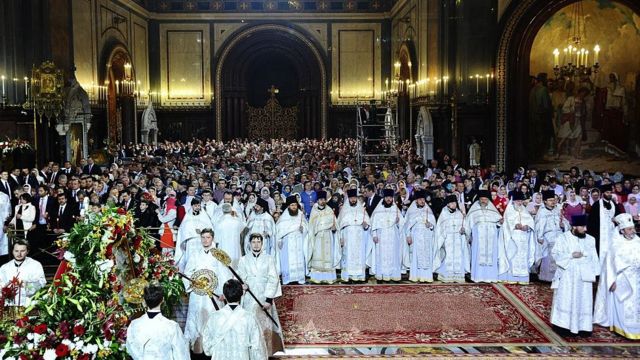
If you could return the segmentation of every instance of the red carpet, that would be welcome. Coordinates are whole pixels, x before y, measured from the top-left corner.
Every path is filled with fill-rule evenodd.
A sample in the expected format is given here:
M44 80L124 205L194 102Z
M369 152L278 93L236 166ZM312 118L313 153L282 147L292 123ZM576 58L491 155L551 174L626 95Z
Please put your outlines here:
M549 343L548 339L540 332L505 298L491 285L450 285L433 284L429 285L361 285L335 286L285 286L283 290L284 295L278 302L279 309L286 345L364 345L368 346L379 345L460 344L500 344Z
M550 325L550 317L553 292L549 284L532 283L531 285L525 286L509 284L503 285L518 298L535 314ZM640 343L640 341L635 341L627 339L612 332L608 329L600 326L594 325L592 336L584 338L582 337L563 337L564 340L570 343Z

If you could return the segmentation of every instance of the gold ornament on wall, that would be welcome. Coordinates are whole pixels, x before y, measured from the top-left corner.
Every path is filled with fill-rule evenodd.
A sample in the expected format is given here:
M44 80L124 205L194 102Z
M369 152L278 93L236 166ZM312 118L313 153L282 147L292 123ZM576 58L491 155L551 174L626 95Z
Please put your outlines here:
M249 116L248 137L251 139L272 139L276 138L295 139L297 134L297 119L298 107L296 106L285 108L282 107L276 98L276 95L279 91L273 84L268 91L271 95L266 104L263 108L257 108L249 106L247 111Z

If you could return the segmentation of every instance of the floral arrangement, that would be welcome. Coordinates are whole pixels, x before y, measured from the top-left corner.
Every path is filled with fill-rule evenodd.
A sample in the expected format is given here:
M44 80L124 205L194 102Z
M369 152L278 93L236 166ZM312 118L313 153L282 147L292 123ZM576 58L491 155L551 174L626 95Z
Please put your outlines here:
M12 153L16 150L31 151L33 146L27 141L19 139L11 139L7 138L5 142L0 142L0 150L3 156L5 156Z
M59 258L63 261L53 283L37 292L32 299L31 304L25 311L26 315L18 320L10 319L0 322L0 358L5 359L124 359L128 358L125 347L126 331L131 319L144 312L142 297L143 286L152 282L160 284L165 290L165 303L162 311L170 318L172 311L172 306L179 302L185 291L173 260L157 251L154 240L141 229L134 229L132 215L119 208L107 208L85 223L76 224L71 232L57 241Z

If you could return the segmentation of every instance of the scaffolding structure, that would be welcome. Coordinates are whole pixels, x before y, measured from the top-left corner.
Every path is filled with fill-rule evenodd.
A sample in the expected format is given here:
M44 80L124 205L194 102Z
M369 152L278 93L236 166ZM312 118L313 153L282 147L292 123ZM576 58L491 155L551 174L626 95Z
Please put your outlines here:
M388 161L397 162L398 154L396 150L399 136L398 133L398 124L397 113L393 104L389 101L383 102L370 102L366 104L358 104L356 107L356 122L358 145L358 152L357 157L360 170L370 165L378 166L384 164ZM365 106L369 106L369 115L368 120L365 115Z

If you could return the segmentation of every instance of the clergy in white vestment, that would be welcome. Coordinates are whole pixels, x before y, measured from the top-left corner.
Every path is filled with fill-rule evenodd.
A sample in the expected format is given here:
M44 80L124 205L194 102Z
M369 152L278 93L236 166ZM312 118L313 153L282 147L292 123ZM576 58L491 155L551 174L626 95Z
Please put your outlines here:
M373 248L369 229L370 219L363 204L358 202L357 189L348 189L347 194L348 200L341 208L337 219L339 240L342 247L341 276L342 281L366 281L366 274L367 260L371 253Z
M234 193L230 191L225 191L222 200L218 205L214 213L211 221L215 224L224 214L222 210L222 205L226 203L230 204L232 207L232 212L241 219L245 222L245 217L244 212L242 208L242 204L237 201L234 197Z
M205 354L216 360L266 360L268 356L262 330L253 312L245 310L240 304L243 293L242 283L235 279L230 279L224 285L223 291L227 304L219 311L212 314L208 320L204 332L204 346Z
M374 256L372 256L371 267L377 280L382 281L400 281L403 270L403 265L408 265L408 259L404 259L406 243L405 239L402 234L402 229L404 225L404 218L398 207L394 202L394 193L392 189L384 189L383 200L379 202L372 214L371 219L371 228L374 245Z
M423 190L414 191L414 200L407 210L405 217L403 232L408 246L410 263L409 276L409 280L415 282L433 282L434 264L434 260L438 253L437 244L434 237L434 231L436 223L435 215L432 210L426 202L426 192Z
M201 194L202 198L201 203L202 211L207 214L212 223L218 206L213 200L213 195L211 191L212 190L204 189Z
M500 213L490 200L491 196L489 190L478 190L478 200L470 208L465 218L465 233L469 235L471 239L471 280L475 282L497 282L499 277L498 262L499 231L504 220Z
M5 286L12 281L18 281L20 287L14 299L8 299L10 305L21 306L29 306L31 297L40 289L46 285L46 278L41 263L27 256L29 251L28 241L21 239L14 241L12 248L12 253L13 259L0 267L0 288Z
M4 192L0 192L0 223L5 224L7 219L9 219L11 215L11 205L10 198ZM7 234L4 231L4 227L0 225L0 256L9 254L9 243Z
M535 261L536 241L534 235L534 220L523 204L524 194L520 192L515 192L512 201L508 204L504 214L504 222L502 228L502 234L499 244L499 280L504 282L525 284L529 283L529 272L531 267Z
M308 226L306 218L300 208L295 195L291 195L287 197L285 205L286 209L276 223L276 239L277 253L279 254L280 268L279 270L282 276L282 283L286 285L293 282L304 284L307 271L307 257L305 245L305 240Z
M283 338L280 325L275 325L263 311L267 311L277 322L279 318L274 300L282 295L280 281L273 256L266 253L263 249L263 236L259 233L254 233L249 236L250 250L246 255L241 258L238 265L237 272L244 281L246 287L251 290L264 306L262 308L251 296L245 296L242 300L242 307L246 310L254 313L262 329L269 357L279 351L284 351L284 347Z
M555 192L552 190L542 191L544 206L540 207L535 219L535 235L537 239L539 251L541 258L540 264L539 279L543 281L552 282L557 267L551 255L551 252L556 241L563 232L570 229L570 224L563 214L561 208L557 203Z
M313 205L308 224L307 236L305 240L307 249L308 274L311 282L318 284L323 283L332 284L337 280L336 269L340 267L341 255L341 249L339 241L336 235L337 227L337 221L333 209L327 206L326 191L322 190L317 191L317 202Z
M593 325L593 285L600 272L600 264L595 246L595 239L586 233L587 215L577 215L572 217L572 230L564 233L557 241L551 252L557 265L557 269L551 287L554 291L550 321L554 325L575 334L582 332L591 333Z
M610 325L611 330L629 339L640 340L640 238L636 235L633 219L630 214L621 214L616 217L618 224L619 232L613 242L608 255L610 261L604 263L608 266L602 270L607 276L601 275L600 281L605 283L610 297L611 308Z
M191 284L189 280L183 279L185 287L189 296L189 303L185 328L185 336L191 347L194 353L203 353L202 340L202 332L209 316L215 311L215 307L212 301L218 301L219 307L222 306L222 302L191 291ZM200 239L200 249L190 257L185 267L184 274L189 278L193 279L195 273L199 270L210 270L214 272L218 280L217 288L213 291L217 296L221 295L224 282L233 277L228 268L214 257L210 252L215 246L215 234L211 228L201 230Z
M614 217L620 213L613 198L612 185L603 185L600 187L601 193L601 198L592 205L591 211L589 216L588 233L596 239L596 248L598 252L600 260L604 265L605 257L610 248L612 238L616 233Z
M191 201L191 208L185 215L179 227L175 252L175 257L178 267L181 271L185 269L185 267L192 253L198 252L201 248L200 237L200 230L207 228L212 228L213 226L207 214L201 210L201 204L199 199L195 198Z
M634 331L628 332L628 327L620 327L623 318L619 314L626 314L626 317L632 317L633 312L631 308L625 309L623 305L630 305L625 300L631 296L628 290L637 290L633 277L638 275L633 273L634 261L640 254L632 251L637 248L637 238L632 216L624 213L617 215L614 219L618 225L616 233L611 240L610 252L607 253L602 266L595 301L593 323L610 328L624 336L625 331L633 336ZM634 333L638 335L638 327ZM637 301L637 296L634 300L630 301ZM618 327L616 331L613 326Z
M230 204L223 204L221 207L223 212L222 216L218 218L214 227L214 231L216 235L216 241L219 248L228 254L232 261L231 266L235 268L242 255L242 242L241 237L242 233L246 227L246 223L241 219L237 213L233 212Z
M434 268L438 275L438 280L445 282L465 283L465 273L470 272L470 256L469 245L464 227L464 216L458 208L458 198L454 195L448 195L445 200L446 206L442 211L437 221L435 229L436 251L436 257L434 263Z
M144 301L147 308L146 313L131 322L127 329L126 348L128 353L133 360L154 360L158 359L175 360L189 360L190 356L188 344L179 326L175 321L165 318L161 312L161 306L163 302L163 290L161 286L155 285L150 285L144 289Z
M276 246L274 245L275 237L275 222L268 209L269 205L264 199L258 198L248 219L247 224L247 233L244 240L244 248L245 254L249 254L251 251L251 247L249 239L251 234L258 233L262 235L264 243L262 251L267 254L272 255L275 260L276 254Z

